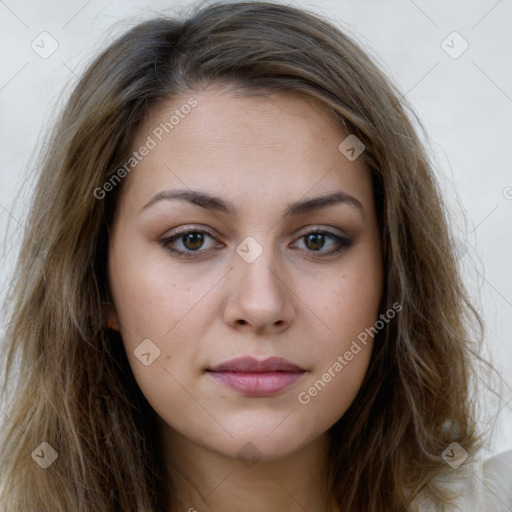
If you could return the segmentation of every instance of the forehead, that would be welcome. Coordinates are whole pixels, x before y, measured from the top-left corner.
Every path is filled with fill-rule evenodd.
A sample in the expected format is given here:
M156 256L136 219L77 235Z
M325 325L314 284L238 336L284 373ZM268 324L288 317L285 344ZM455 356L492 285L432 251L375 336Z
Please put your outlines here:
M204 190L216 195L227 196L234 202L259 197L262 203L267 199L280 203L312 193L324 193L340 188L365 200L369 200L370 178L362 157L350 162L337 148L348 135L325 106L296 94L277 93L264 96L236 96L225 90L209 89L198 93L170 98L155 106L136 134L133 151L143 147L150 138L154 146L133 170L124 184L123 196L130 198L130 205L142 207L144 201L163 188L186 187ZM193 104L193 108L183 107Z

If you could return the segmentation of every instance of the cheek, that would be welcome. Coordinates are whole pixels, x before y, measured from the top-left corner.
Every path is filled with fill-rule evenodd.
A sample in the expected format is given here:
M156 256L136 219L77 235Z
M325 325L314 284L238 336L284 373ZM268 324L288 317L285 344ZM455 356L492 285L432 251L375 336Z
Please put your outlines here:
M173 271L161 261L144 261L141 265L135 251L128 257L114 257L115 264L110 265L111 287L119 321L121 335L128 360L136 381L144 396L155 410L164 417L170 411L181 410L180 414L188 418L201 417L196 404L185 390L190 387L192 364L203 336L201 323L190 321L195 317L206 314L201 309L201 297L205 295L205 283L194 284L183 273L179 274Z
M157 371L162 378L171 355L173 360L187 361L197 349L197 340L201 339L200 322L190 322L190 318L197 314L208 283L192 283L184 272L179 273L169 265L165 254L149 257L135 247L128 251L112 253L109 267L111 289L120 326L120 330L127 356L135 376L144 392L146 384L151 387L157 384L154 378Z
M196 309L202 299L215 284L216 280L213 272L203 273L192 273L182 266L171 266L164 250L160 254L148 256L143 253L139 254L134 250L130 255L113 256L110 271L112 292L121 327L128 335L127 339L151 337L161 339L176 329L191 315L197 314Z
M361 346L360 350L349 362L343 357L344 352L340 355L343 362L337 361L337 356L333 356L332 360L309 380L300 390L297 396L297 402L296 409L298 416L302 419L301 426L306 432L311 432L312 437L326 431L342 417L353 402L362 384L369 362L372 346L370 341L366 346Z
M224 268L212 268L199 272L195 265L173 264L165 250L147 249L147 244L133 244L129 249L112 251L109 266L111 289L119 321L122 340L134 375L144 394L151 402L151 397L176 396L179 401L182 391L178 382L187 387L200 373L199 369L204 358L205 342L213 323L220 315L213 297L217 287L222 281L226 273ZM147 368L137 356L140 352L139 347L144 341L158 357ZM118 247L128 247L128 242L118 239ZM184 393L182 406L190 396ZM165 391L163 396L159 386Z
M317 304L325 325L329 328L329 335L319 338L315 354L317 358L314 372L301 388L297 398L299 405L308 411L313 423L332 424L340 418L352 403L364 379L372 353L374 329L378 319L383 287L381 264L376 251L361 252L357 253L357 258L347 259L345 267L330 283L329 292L325 294L325 289L312 294L307 300L312 304Z
M327 322L336 336L345 339L354 338L366 328L374 324L378 317L383 285L366 275L362 274L351 273L341 277L335 288L323 300L328 302L324 307Z
M383 276L381 263L378 252L369 249L368 251L360 251L347 259L342 269L330 279L328 288L314 292L308 300L313 304L318 304L325 324L329 327L330 335L328 345L339 350L348 349L352 340L354 339L367 328L373 326L378 318L383 289ZM325 353L332 357L332 351L328 349Z

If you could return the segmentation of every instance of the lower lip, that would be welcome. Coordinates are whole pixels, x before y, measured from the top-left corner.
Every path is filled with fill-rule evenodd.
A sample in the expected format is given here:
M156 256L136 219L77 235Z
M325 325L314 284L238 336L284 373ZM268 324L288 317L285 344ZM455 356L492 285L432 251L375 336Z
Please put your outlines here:
M277 393L294 384L303 374L303 372L299 373L295 372L279 372L257 373L227 372L209 372L212 377L217 381L234 390L243 394L251 396L269 396Z

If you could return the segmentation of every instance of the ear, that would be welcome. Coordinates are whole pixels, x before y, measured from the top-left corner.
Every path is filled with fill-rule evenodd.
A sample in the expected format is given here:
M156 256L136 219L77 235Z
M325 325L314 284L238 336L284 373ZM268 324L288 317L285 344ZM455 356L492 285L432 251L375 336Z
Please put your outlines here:
M115 330L119 331L119 321L117 313L113 304L109 303L104 305L105 311L105 323L107 329Z

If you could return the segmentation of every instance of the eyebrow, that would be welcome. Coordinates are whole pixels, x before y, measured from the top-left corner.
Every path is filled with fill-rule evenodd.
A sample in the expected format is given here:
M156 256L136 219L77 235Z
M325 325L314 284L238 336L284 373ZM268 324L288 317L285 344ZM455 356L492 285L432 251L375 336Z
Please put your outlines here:
M156 194L142 207L141 211L145 210L161 201L182 200L201 207L208 210L233 215L237 214L238 210L230 201L196 190L190 190L179 189L175 190L165 190ZM342 191L337 191L332 193L312 198L297 201L288 204L283 216L285 218L307 213L333 205L340 204L347 204L355 207L362 211L363 207L362 203L352 195Z

